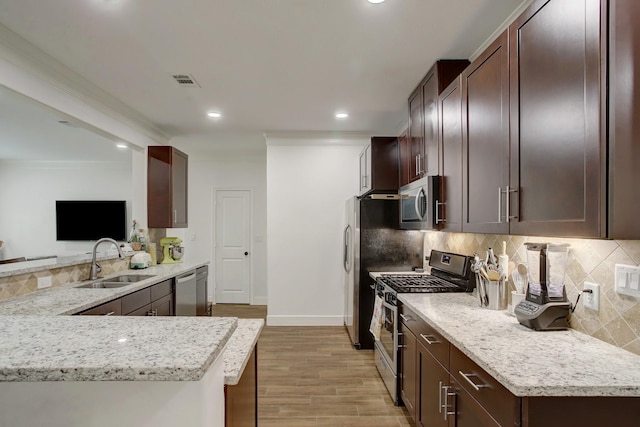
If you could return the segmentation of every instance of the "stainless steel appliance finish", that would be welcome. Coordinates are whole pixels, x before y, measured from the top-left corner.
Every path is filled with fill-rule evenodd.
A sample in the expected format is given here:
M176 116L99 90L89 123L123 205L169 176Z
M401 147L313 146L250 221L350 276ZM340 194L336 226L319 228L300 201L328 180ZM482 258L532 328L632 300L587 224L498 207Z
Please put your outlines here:
M197 304L196 313L199 316L208 316L208 297L207 299L208 291L207 287L208 285L208 267L207 265L197 268L196 273L196 289L197 293L196 298L196 306Z
M197 284L196 271L193 270L175 278L175 292L176 298L175 302L176 308L176 316L197 316Z
M346 225L344 230L343 257L345 300L345 311L344 322L354 347L358 349L374 349L374 338L369 332L369 326L373 312L374 293L373 289L374 281L369 276L370 271L406 271L418 267L422 267L424 234L418 231L398 229L399 219L399 201L385 198L377 199L366 197L362 198L354 197L346 201Z
M432 250L429 263L431 267L431 274L418 275L414 274L384 274L377 279L375 287L377 295L383 299L383 323L380 335L380 339L375 341L375 348L385 363L379 363L376 356L376 365L385 384L395 404L400 404L398 377L399 357L399 332L397 298L397 293L432 293L455 292L471 292L475 286L475 276L471 270L472 257Z
M439 176L427 176L401 187L399 192L400 198L400 228L404 229L425 230L437 229L442 222L438 215L437 208L439 204Z

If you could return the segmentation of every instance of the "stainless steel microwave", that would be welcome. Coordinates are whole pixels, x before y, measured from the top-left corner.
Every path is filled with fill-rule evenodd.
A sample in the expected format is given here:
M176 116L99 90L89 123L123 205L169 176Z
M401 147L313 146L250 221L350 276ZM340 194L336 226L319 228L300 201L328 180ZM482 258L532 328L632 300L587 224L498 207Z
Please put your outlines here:
M439 191L439 176L427 176L410 183L400 188L399 192L400 200L400 229L426 230L432 230L437 228L435 212Z

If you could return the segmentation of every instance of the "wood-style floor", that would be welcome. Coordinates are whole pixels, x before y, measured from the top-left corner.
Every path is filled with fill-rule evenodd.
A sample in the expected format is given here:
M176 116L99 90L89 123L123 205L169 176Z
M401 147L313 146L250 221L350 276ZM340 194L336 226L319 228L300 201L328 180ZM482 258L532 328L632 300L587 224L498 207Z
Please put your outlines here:
M414 426L404 407L395 407L374 365L373 351L352 349L345 327L282 327L266 326L258 342L258 410L260 427L360 427ZM257 317L266 317L266 306L230 305L217 304L213 308L213 316Z

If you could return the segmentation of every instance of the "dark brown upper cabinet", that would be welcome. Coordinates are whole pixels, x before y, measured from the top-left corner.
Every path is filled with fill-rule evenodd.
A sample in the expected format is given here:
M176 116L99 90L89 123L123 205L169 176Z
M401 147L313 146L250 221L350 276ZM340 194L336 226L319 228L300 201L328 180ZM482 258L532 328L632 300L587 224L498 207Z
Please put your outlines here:
M509 228L504 213L505 205L504 200L509 181L509 91L508 32L505 31L464 71L461 78L463 107L462 112L463 131L462 135L463 143L462 175L463 193L462 205L463 217L462 231L480 233L508 233Z
M408 129L404 129L398 138L399 158L399 187L404 186L410 182L409 176L410 170L410 161L409 142L407 134Z
M148 217L148 228L188 228L188 156L174 147L166 146L148 146L148 155L147 203Z
M360 195L375 193L397 193L399 186L399 150L397 137L372 137L370 143L363 150L360 155Z
M605 45L601 41L601 26L607 2L596 0L567 1L563 0L537 0L509 26L510 114L510 185L502 195L503 201L511 203L501 213L501 219L509 221L510 234L580 237L604 237L606 233L605 221L606 215L606 119L604 78L606 59Z
M640 186L638 181L640 160L640 134L637 129L640 121L640 46L640 2L636 0L610 0L609 61L609 237L617 239L640 239L640 222L637 218L637 213L640 209Z
M440 167L440 193L436 203L436 215L435 222L441 231L462 232L462 203L463 199L462 172L463 147L462 136L462 114L461 77L457 77L440 95L437 106L440 113L440 118L437 122L440 126L438 134L440 135Z
M439 175L439 164L438 107L438 97L451 82L456 79L469 63L469 60L440 60L435 63L409 97L409 122L407 135L409 152L409 182L413 181L427 175Z

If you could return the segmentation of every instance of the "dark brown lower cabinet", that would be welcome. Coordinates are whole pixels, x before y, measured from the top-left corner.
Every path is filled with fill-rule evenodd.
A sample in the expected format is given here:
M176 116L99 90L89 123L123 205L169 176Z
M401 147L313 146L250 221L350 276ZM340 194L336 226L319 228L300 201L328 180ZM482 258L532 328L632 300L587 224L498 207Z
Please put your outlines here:
M418 380L416 359L417 355L417 342L415 336L403 322L399 324L400 331L399 340L400 350L399 354L401 369L400 367L399 378L400 396L405 406L414 420L416 417L416 411Z
M448 427L449 413L445 414L443 410L445 406L443 399L443 392L449 381L449 373L431 354L422 344L418 344L418 351L419 380L420 396L420 402L417 413L416 422L419 427Z
M116 315L139 316L171 316L175 315L174 304L173 283L173 279L169 279L146 288L141 289L119 298L89 309L77 314L86 315Z
M406 306L402 305L398 309L410 322L402 325L403 340L408 336L414 336L416 357L412 366L410 358L403 358L399 373L405 387L412 386L416 397L413 411L409 411L418 427L565 427L569 426L592 427L612 426L621 427L637 426L640 419L640 399L632 397L516 397L493 377L438 333ZM405 346L401 353L407 351Z
M257 345L253 351L238 384L229 386L225 384L225 427L253 427L257 426Z

